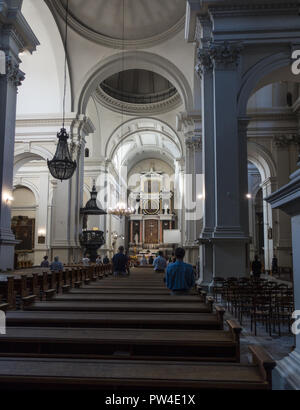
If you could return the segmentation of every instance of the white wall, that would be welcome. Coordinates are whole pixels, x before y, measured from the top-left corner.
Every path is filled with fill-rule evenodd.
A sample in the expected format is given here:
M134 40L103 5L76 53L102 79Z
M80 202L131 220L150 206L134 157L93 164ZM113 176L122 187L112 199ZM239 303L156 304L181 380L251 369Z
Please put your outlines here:
M31 55L27 53L20 55L22 62L20 69L26 73L26 78L19 90L17 109L17 116L25 115L53 113L57 114L62 112L64 70L64 49L60 34L54 19L50 11L44 2L40 0L23 0L22 12L40 42L36 52ZM67 112L71 112L70 88L68 84L67 106L66 107Z

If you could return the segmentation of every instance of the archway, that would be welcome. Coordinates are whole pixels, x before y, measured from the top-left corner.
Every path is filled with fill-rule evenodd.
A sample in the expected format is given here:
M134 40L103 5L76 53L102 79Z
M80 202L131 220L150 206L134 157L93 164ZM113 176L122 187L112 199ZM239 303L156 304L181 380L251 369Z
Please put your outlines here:
M192 110L194 105L192 92L188 81L182 72L171 62L165 58L153 53L141 51L131 52L133 51L127 51L129 52L115 54L100 61L86 76L80 87L80 91L75 100L75 106L79 114L82 114L86 112L88 102L92 94L101 83L109 77L122 71L133 69L150 70L171 81L169 82L175 86L181 97L186 111Z
M29 267L34 265L34 251L36 244L37 229L36 216L37 201L34 192L23 184L16 186L13 192L13 201L11 210L12 226L12 230L16 238L19 242L15 248L15 267Z
M252 165L248 170L249 192L251 195L251 199L249 200L250 232L252 232L254 242L252 248L253 252L257 252L261 251L259 234L262 225L263 227L264 249L264 265L266 270L270 272L273 255L274 246L273 217L272 209L264 199L276 189L276 167L271 155L265 148L256 143L250 143L248 145L248 159Z

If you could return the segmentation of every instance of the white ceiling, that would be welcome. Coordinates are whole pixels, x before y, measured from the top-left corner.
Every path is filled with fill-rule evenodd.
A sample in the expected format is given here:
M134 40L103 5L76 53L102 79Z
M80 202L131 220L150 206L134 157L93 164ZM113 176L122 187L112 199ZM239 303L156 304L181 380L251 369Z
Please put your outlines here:
M80 24L89 29L104 36L115 39L136 40L147 39L156 36L169 30L184 16L186 8L186 0L72 0L70 2L70 13ZM67 0L61 0L64 6ZM123 1L124 1L124 18L123 17Z

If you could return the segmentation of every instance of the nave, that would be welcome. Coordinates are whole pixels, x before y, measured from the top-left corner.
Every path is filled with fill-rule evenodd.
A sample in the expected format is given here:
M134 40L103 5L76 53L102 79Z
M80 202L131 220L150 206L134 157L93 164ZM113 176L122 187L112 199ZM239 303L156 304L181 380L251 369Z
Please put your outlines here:
M178 391L208 389L270 389L272 381L271 373L276 364L260 346L249 346L253 360L250 364L240 363L240 342L241 326L233 319L224 324L225 309L215 304L212 298L200 289L194 289L190 296L171 296L165 287L162 274L155 273L150 268L134 268L129 277L112 277L109 268L100 267L66 267L64 272L37 274L37 278L47 278L36 287L32 286L32 275L23 275L20 282L24 284L14 293L22 297L16 302L20 309L8 309L7 314L7 334L0 337L0 389L85 389L110 390L117 389L133 391L174 390ZM1 282L1 293L5 293L5 282Z

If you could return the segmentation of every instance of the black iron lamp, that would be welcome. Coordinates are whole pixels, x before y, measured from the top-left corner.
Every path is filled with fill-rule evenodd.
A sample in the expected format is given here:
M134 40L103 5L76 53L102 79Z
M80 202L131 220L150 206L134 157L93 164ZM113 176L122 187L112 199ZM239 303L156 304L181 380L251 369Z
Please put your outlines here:
M49 170L52 176L56 179L62 180L66 180L70 179L73 175L75 171L77 166L76 161L72 161L67 141L69 136L65 128L62 128L57 135L59 141L57 147L56 152L53 159L47 162Z
M91 193L90 191L91 199L85 204L87 205L83 208L81 208L81 214L84 215L106 215L107 213L103 210L98 207L97 203L97 199L98 193L96 189L95 182L94 183L92 189Z
M60 131L57 135L58 141L56 152L52 160L47 160L47 164L51 174L54 178L62 181L70 179L73 175L75 171L77 166L76 161L73 161L70 153L67 140L68 140L69 136L65 128L65 112L66 90L67 59L67 44L68 24L69 4L69 0L67 0L66 13L66 20L65 43L65 56L64 79L64 84L63 107L63 125Z
M80 237L80 241L81 245L85 250L85 254L89 255L91 262L96 262L97 254L98 249L105 243L104 232L95 227L93 230L86 230L87 223L87 219L88 215L106 215L107 213L103 210L98 207L97 202L97 195L98 195L94 181L93 187L91 193L91 199L87 202L85 207L81 209L80 213L84 216L84 229Z

